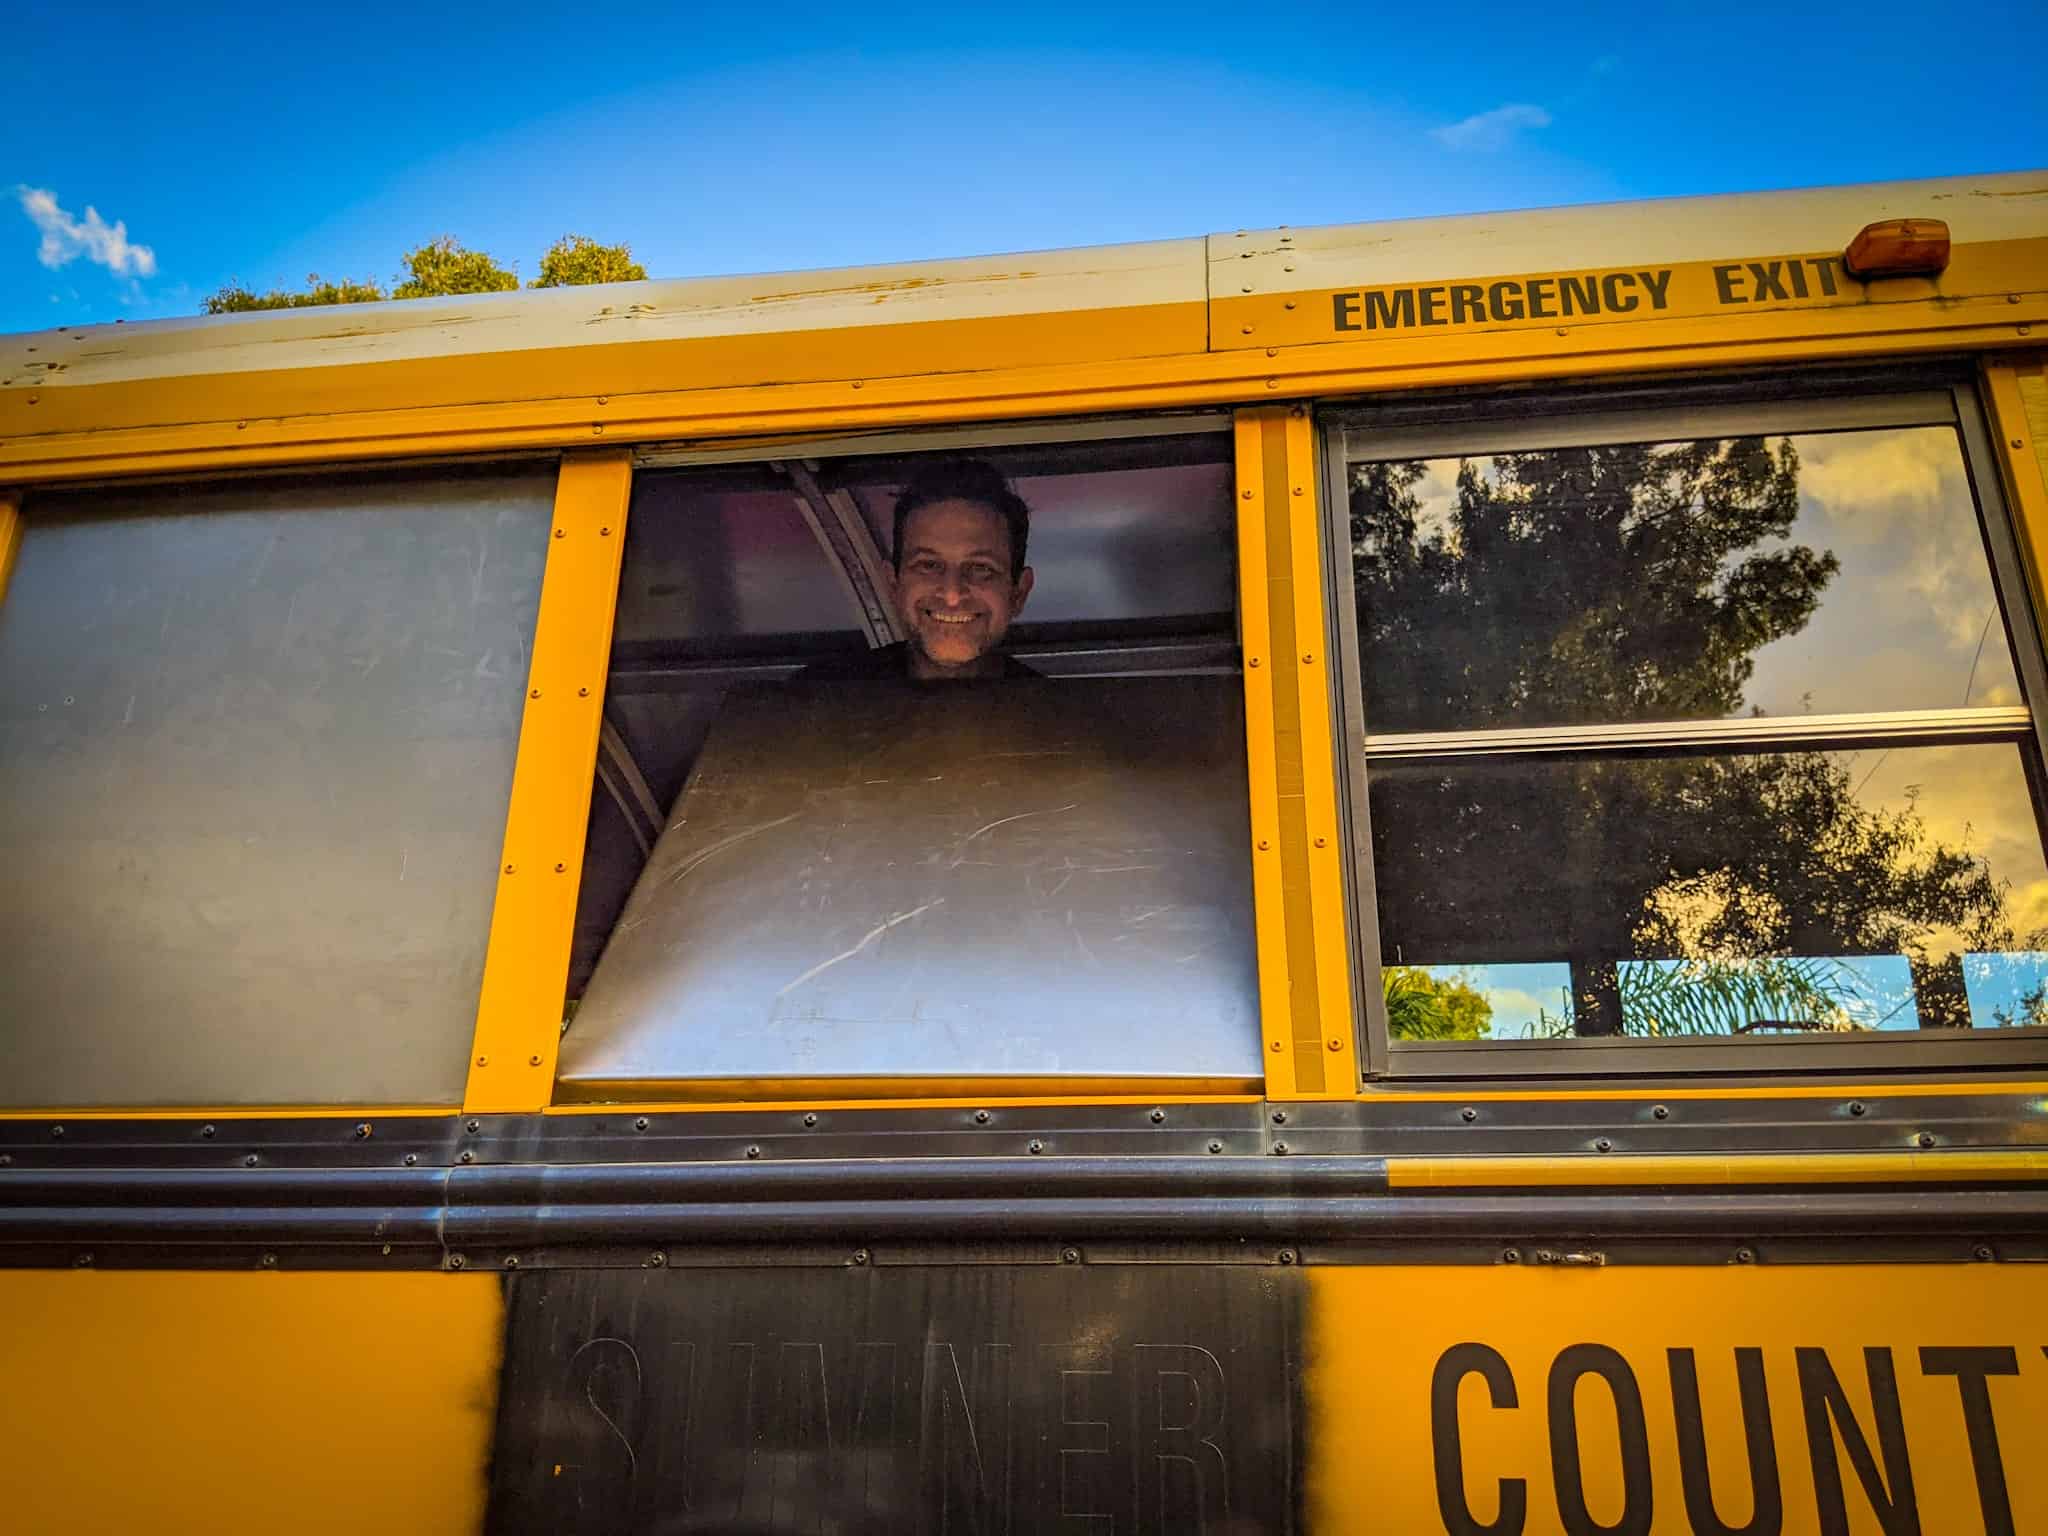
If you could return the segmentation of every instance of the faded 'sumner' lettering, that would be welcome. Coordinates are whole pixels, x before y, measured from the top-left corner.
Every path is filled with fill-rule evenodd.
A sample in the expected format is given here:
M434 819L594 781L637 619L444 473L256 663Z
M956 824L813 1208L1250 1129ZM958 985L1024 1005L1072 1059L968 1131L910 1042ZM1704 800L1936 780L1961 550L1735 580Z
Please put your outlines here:
M1333 292L1333 327L1340 332L1375 331L1627 314L1646 308L1653 313L1668 308L1671 268L1575 274L1499 280L1488 283L1453 283Z

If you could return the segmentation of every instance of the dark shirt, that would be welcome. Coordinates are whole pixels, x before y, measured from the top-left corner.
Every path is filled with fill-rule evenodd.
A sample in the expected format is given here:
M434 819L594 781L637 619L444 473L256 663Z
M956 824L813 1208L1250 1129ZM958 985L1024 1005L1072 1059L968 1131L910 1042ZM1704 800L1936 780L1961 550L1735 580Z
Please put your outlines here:
M809 664L793 677L791 681L927 681L911 678L907 642L899 642L889 646L871 649L863 653L831 657ZM1003 666L1001 678L1037 677L1042 675L1010 654L1000 653Z

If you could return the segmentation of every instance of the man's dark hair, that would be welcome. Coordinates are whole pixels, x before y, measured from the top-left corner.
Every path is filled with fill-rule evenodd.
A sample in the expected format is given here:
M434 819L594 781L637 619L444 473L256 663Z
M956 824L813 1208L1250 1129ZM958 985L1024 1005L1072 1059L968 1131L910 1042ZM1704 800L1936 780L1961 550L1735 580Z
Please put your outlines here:
M909 516L921 507L957 500L987 507L1003 520L1009 533L1012 582L1025 568L1030 516L1029 507L994 466L980 459L938 461L926 465L913 475L896 502L894 512L892 561L898 572L902 569L905 529Z

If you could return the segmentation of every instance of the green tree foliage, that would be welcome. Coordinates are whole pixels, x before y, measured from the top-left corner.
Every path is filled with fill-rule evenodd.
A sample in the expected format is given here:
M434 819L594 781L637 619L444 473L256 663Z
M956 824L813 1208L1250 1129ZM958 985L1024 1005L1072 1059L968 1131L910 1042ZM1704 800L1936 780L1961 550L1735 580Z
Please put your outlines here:
M1382 968L1382 985L1393 1039L1437 1041L1485 1038L1490 1033L1492 1008L1485 996L1463 981L1437 977L1420 967L1391 965Z
M384 290L374 282L324 281L317 274L308 276L306 290L297 293L274 289L265 293L257 293L238 283L231 283L203 300L203 313L210 315L380 301L386 297Z
M556 241L542 257L539 276L528 285L539 288L647 280L644 266L633 260L629 245L603 245L586 235L567 235Z
M1902 953L1910 957L1923 1025L1969 1023L1956 939L1975 949L2010 946L2004 889L1977 855L1933 841L1914 804L1892 812L1863 806L1844 762L1822 752L1488 762L1455 768L1393 765L1374 774L1371 813L1384 936L1392 955L1442 964L1569 959L1573 1025L1580 1034L1612 1034L1652 1016L1626 1005L1621 962ZM1758 647L1803 628L1838 566L1834 555L1786 542L1798 510L1798 463L1790 443L1750 439L1527 452L1493 460L1491 476L1463 464L1447 520L1423 527L1419 462L1361 466L1354 474L1350 516L1369 721L1377 732L1729 717L1739 711ZM1800 997L1766 986L1750 1001L1771 1010ZM1701 971L1696 982L1740 992L1738 974Z
M517 276L482 252L469 251L452 237L444 235L411 251L402 258L410 275L393 289L392 298L399 299L509 291L519 288Z

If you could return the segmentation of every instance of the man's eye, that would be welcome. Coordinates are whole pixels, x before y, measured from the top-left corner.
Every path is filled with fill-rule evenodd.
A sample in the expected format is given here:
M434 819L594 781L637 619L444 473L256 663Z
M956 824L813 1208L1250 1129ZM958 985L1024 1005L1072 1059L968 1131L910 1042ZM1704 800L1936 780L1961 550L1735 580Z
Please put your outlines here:
M940 570L940 563L935 559L927 557L917 557L910 562L909 569L921 575L930 575L937 574Z
M998 574L992 566L976 564L971 564L964 569L964 574L969 581L978 584L987 584L995 580Z

